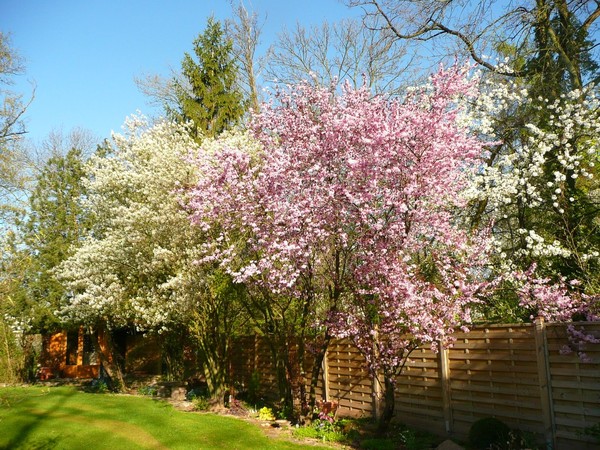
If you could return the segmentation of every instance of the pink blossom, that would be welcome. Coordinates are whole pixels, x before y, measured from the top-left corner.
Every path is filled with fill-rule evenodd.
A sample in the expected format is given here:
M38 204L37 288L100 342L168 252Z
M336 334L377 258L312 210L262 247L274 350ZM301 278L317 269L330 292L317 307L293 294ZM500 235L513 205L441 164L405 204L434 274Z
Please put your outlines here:
M474 94L474 87L466 78L463 68L453 67L433 75L430 87L411 92L404 100L373 96L366 87L355 89L346 84L339 93L305 84L276 92L276 99L253 118L249 128L263 149L252 155L244 148L224 147L197 160L202 179L190 192L191 221L224 237L206 249L237 281L281 296L315 298L311 307L330 317L327 323L338 336L352 338L374 370L399 371L410 350L423 342L433 347L451 344L450 332L470 319L468 308L484 285L477 277L487 262L486 237L461 228L456 216L465 203L460 193L467 185L468 174L479 165L484 144L460 124L457 98Z

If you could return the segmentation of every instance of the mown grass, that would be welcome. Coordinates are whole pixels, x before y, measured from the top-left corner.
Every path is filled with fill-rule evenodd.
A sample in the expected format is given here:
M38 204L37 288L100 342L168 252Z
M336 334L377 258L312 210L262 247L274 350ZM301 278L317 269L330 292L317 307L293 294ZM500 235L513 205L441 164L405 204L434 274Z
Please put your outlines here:
M210 414L193 414L176 410L170 404L148 398L107 394L94 394L82 392L72 387L47 387L32 386L28 387L10 387L0 388L0 449L200 449L204 450L217 449L239 450L248 449L314 449L314 446L307 446L279 439L269 438L256 426L238 419Z

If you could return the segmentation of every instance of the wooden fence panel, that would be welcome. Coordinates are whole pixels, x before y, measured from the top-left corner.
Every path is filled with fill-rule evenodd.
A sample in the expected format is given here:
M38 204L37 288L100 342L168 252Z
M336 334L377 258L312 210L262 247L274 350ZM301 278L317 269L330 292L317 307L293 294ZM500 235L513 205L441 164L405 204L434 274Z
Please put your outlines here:
M511 427L535 433L557 449L597 449L599 445L583 434L586 427L600 423L600 344L589 342L584 350L591 362L583 362L577 354L563 356L559 351L568 341L565 324L530 324L477 327L468 332L455 332L456 343L438 355L427 348L416 349L396 384L396 418L406 423L425 427L430 430L465 438L473 422L481 418L493 416L505 422ZM365 359L349 340L332 340L323 367L322 383L317 390L317 396L339 403L339 416L361 416L374 414L377 405L376 396L380 390L365 367ZM275 370L266 342L259 338L248 338L238 343L232 367L237 379L247 380L254 370L259 371L262 391L277 392ZM600 323L586 323L584 328L600 339Z
M472 329L469 333L460 332L455 334L456 342L449 352L451 402L454 431L460 434L467 434L472 423L478 419L491 416L496 417L513 427L537 433L543 432L543 423L540 417L540 398L535 343L531 324L522 326L496 326Z
M397 419L410 425L423 426L427 424L428 429L434 428L438 432L445 432L444 417L444 405L442 387L441 368L439 362L439 355L428 348L420 348L412 352L403 372L397 379L396 384L395 410Z
M258 355L257 350L257 336L242 336L237 338L230 347L229 369L235 385L242 391L247 391L252 381L253 374L258 368L257 359Z
M333 340L329 347L327 355L327 368L329 383L329 400L337 402L339 406L338 415L357 417L365 415L371 415L373 403L373 381L365 366L365 360L356 347L349 340Z
M581 442L587 442L587 448L598 448L598 443L584 435L584 429L600 423L600 344L587 344L581 347L572 349L576 351L567 355L560 353L564 346L569 342L565 326L558 324L548 324L547 329L549 360L549 365L551 377L551 391L557 438L559 447L568 448L584 448ZM587 324L579 327L600 339L600 324ZM581 351L586 353L590 361L584 362L576 352Z

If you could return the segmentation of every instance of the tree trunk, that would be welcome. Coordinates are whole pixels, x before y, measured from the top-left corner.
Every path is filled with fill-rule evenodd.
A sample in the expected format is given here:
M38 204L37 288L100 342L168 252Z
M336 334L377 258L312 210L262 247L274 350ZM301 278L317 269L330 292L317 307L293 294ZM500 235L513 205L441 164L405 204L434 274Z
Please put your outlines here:
M107 375L112 388L120 391L124 390L126 386L121 366L118 362L119 355L116 354L113 340L111 334L105 325L99 325L96 331L96 339L91 339L95 351L98 356L100 367L100 371L99 375L101 379L104 371ZM104 338L105 350L100 343L101 336ZM90 334L94 335L94 331L90 326L89 330Z
M319 350L315 357L314 365L312 369L309 396L308 407L309 411L314 411L316 403L316 388L318 384L321 373L323 361L325 357L331 337L329 334L326 334L323 342L321 346L319 346ZM328 398L325 400L330 401Z
M200 352L200 360L207 385L211 401L221 406L225 405L225 396L228 390L228 378L227 374L228 362L226 347L223 351L223 355L217 348L210 348L200 342L199 346Z
M384 405L379 424L379 431L383 432L387 431L391 420L394 415L395 401L395 384L392 378L386 375L384 377Z

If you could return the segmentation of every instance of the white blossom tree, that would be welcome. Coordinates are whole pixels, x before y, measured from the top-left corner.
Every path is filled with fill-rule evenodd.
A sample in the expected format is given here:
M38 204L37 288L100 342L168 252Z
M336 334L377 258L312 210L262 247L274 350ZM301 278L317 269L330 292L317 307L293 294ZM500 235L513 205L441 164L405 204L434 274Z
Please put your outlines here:
M224 362L227 342L235 316L232 303L236 296L229 294L227 279L209 267L196 264L204 236L192 228L186 211L181 205L180 190L196 181L198 175L186 159L199 149L184 127L165 122L149 127L142 117L133 117L126 122L125 134L113 136L113 144L104 154L94 156L90 159L87 206L96 217L96 225L79 250L60 267L58 273L69 294L68 304L60 313L68 320L91 325L106 324L110 327L134 327L140 331L160 333L165 341L174 340L176 344L169 352L182 348L181 337L195 334L201 359L210 388L215 392L223 388L225 381ZM174 367L172 376L181 376L181 369Z

